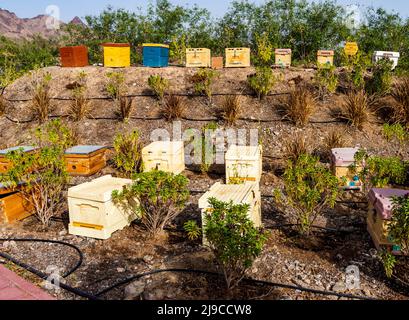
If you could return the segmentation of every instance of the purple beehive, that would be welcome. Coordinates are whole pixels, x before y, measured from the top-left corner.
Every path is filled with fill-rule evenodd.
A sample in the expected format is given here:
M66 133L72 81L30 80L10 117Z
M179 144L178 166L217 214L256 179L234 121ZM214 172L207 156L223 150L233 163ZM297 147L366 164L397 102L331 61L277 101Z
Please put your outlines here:
M374 188L370 190L368 196L369 200L372 204L375 210L381 215L383 219L387 220L391 218L392 212L392 197L400 197L409 194L409 190L393 189L386 189Z
M335 166L340 167L347 167L353 164L355 160L354 159L355 155L359 150L359 148L335 148L331 150L332 154L332 162Z

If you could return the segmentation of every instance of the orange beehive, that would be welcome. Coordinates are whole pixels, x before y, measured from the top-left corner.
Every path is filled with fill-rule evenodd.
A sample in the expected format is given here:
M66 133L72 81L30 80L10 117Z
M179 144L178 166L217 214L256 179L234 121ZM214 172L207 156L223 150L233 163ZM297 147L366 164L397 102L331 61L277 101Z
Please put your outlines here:
M0 150L0 173L7 173L9 169L13 168L12 167L12 163L5 157L8 153L17 151L21 149L23 152L28 153L34 152L38 149L37 148L30 146L16 146L18 147L7 148L9 149Z
M76 146L69 149L65 151L65 158L68 174L76 176L89 176L94 174L106 166L106 159L105 155L106 151L106 147L102 146Z
M34 212L33 205L28 201L23 196L20 192L12 190L6 187L2 184L0 184L0 223L13 223L17 221L21 220L33 214Z
M213 69L223 69L223 57L212 57L212 60L211 65Z
M61 63L62 67L84 67L89 65L88 58L88 48L85 46L71 46L69 47L64 47L60 48L60 53Z

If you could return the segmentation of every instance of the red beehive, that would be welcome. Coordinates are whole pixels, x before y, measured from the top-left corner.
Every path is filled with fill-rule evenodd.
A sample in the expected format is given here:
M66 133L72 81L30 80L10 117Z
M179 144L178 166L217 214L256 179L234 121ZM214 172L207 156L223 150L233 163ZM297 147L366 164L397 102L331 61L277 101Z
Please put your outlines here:
M62 67L84 67L89 65L88 58L88 48L85 46L71 46L69 47L64 47L60 48L60 52L61 62Z

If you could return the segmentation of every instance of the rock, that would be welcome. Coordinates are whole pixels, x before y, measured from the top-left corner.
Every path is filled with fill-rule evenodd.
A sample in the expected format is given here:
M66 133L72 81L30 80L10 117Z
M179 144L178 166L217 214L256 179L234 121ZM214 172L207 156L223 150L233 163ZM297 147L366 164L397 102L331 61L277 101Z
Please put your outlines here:
M139 280L133 282L124 288L124 300L133 300L139 297L140 297L141 294L144 293L145 287L146 286L145 283Z
M332 291L339 293L343 293L343 292L347 291L347 288L344 282L338 282L332 287Z
M63 230L58 233L60 235L58 236L63 236L67 235L67 230L65 229Z
M124 268L119 267L121 268L117 268L117 272L120 273L122 273L126 271L126 269Z

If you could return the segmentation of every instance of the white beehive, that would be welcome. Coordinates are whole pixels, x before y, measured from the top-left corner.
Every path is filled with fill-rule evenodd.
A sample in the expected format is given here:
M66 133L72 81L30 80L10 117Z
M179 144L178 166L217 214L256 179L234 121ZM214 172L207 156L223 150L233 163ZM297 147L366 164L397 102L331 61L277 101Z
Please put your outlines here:
M184 150L184 146L183 141L156 141L145 147L142 151L142 158L144 170L146 172L157 170L179 174L185 170Z
M70 223L69 226L69 233L76 235L100 239L108 239L115 231L123 229L124 227L129 226L131 222L137 218L136 214L132 211L119 204L114 204L111 197L113 190L122 190L123 187L132 183L132 180L127 179L115 178L110 175L108 175L89 182L73 187L68 190L68 199Z
M374 62L376 62L382 59L388 59L392 61L393 62L392 69L393 70L397 67L400 56L400 53L398 52L379 51L378 51L375 51L373 57Z
M248 214L249 219L254 223L255 227L262 227L261 214L261 196L258 184L249 182L243 184L231 185L222 184L217 181L199 200L199 207L202 213L202 222L203 228L205 220L204 217L210 208L208 201L211 198L215 198L220 201L227 202L233 201L233 204L249 204L250 208ZM203 244L207 244L204 234L203 235Z
M227 151L225 156L226 172L226 183L236 183L242 181L250 181L260 183L262 172L262 146L245 146L231 145Z

